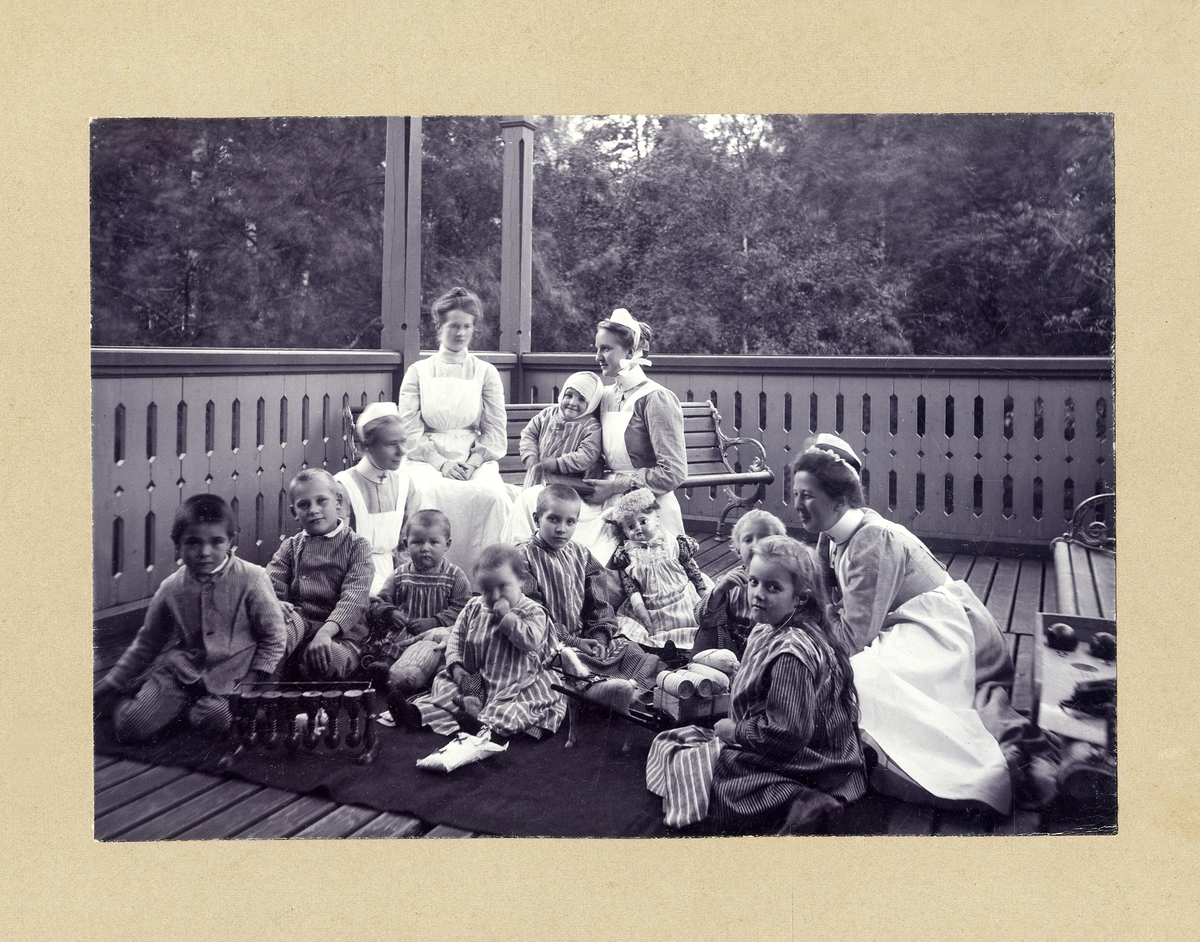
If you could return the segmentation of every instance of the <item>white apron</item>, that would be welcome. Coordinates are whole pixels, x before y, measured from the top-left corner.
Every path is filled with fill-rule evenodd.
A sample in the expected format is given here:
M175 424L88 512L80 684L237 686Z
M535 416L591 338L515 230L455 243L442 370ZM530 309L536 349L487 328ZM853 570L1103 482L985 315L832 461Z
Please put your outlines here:
M867 648L850 659L860 706L860 726L899 768L933 796L954 801L981 801L1006 814L1011 806L1011 783L1006 761L995 738L987 731L973 706L975 689L975 644L970 622L960 598L963 583L950 583L911 599L888 617L888 625Z
M359 485L359 479L348 469L340 472L333 477L342 485L350 500L355 522L355 532L369 541L372 547L372 560L375 568L370 595L378 595L386 579L395 569L394 551L399 542L404 521L409 485L408 462L403 460L398 470L388 472L389 477L397 477L398 493L397 506L394 510L375 513L370 513Z
M486 461L467 482L442 477L441 472L428 463L415 461L409 467L415 490L409 514L425 509L438 509L449 518L451 526L451 545L445 557L473 578L473 566L483 548L500 540L512 503L499 472L498 462ZM428 430L428 435L440 454L450 460L465 462L477 437L477 427L482 407L481 386L473 380L451 377L433 377L419 375L421 418Z

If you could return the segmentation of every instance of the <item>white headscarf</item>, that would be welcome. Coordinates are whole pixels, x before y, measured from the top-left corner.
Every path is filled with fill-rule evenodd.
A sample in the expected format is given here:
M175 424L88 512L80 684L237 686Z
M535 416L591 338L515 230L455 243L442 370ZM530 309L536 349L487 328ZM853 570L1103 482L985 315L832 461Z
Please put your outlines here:
M584 414L589 414L594 412L598 406L602 397L604 387L600 377L593 372L580 371L569 376L564 382L561 388L560 395L568 389L573 389L586 400Z
M608 320L629 329L633 336L633 350L630 359L621 359L619 363L622 372L626 372L637 366L652 366L652 362L648 359L642 357L638 354L641 347L641 325L630 313L627 309L622 308L614 310Z

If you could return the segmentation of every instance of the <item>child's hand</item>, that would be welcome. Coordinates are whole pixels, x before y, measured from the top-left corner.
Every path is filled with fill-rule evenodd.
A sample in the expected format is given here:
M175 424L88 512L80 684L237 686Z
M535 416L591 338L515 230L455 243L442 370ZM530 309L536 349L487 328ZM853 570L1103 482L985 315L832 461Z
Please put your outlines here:
M408 626L408 630L416 635L420 635L426 632L434 630L440 627L435 618L428 617L412 620Z
M576 638L571 642L571 646L584 653L594 656L599 656L602 652L602 646L600 642L592 639Z
M492 616L491 617L491 624L496 625L511 611L511 606L507 599L501 598L491 607Z
M338 629L338 624L331 622L326 622L318 631L306 649L304 656L305 663L311 671L321 675L327 675L331 670L333 662L333 652L334 648L333 635Z
M713 729L716 736L725 742L731 744L736 744L736 725L733 720L726 718L722 718L714 725Z
M409 622L397 608L390 612L390 617L392 628L399 631L406 631L411 630L411 626Z
M455 684L461 688L462 683L468 675L464 667L460 664L454 664L449 669L451 679Z

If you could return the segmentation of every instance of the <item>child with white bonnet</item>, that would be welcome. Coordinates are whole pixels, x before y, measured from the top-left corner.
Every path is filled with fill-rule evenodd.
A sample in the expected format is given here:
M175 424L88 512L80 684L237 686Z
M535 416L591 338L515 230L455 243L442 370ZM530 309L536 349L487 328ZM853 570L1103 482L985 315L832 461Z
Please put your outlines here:
M566 484L580 493L588 493L591 489L583 483L585 477L598 476L602 470L602 427L595 414L603 392L603 385L598 375L588 372L577 372L568 377L561 387L558 403L542 410L528 423L521 435L520 456L527 470L524 486L549 483Z

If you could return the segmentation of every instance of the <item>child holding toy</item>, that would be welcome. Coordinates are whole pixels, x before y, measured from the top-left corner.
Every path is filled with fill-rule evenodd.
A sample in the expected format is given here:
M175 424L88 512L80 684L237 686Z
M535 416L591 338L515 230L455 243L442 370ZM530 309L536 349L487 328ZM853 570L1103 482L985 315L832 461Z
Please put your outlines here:
M603 383L595 373L576 372L564 381L557 404L549 406L533 417L522 432L520 442L520 456L527 470L524 487L546 483L560 483L572 486L579 493L592 490L584 485L584 478L597 476L602 468L602 429L595 413L603 393Z

